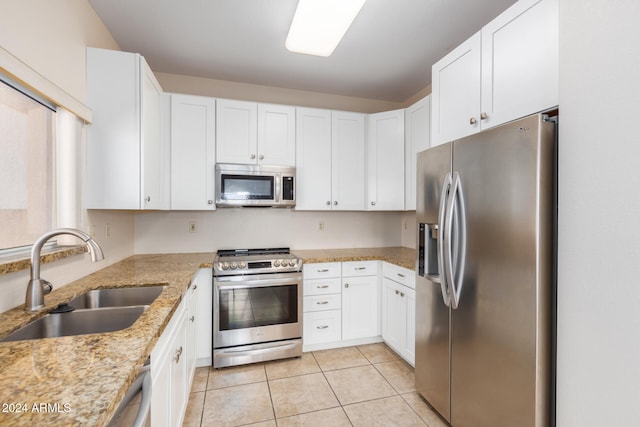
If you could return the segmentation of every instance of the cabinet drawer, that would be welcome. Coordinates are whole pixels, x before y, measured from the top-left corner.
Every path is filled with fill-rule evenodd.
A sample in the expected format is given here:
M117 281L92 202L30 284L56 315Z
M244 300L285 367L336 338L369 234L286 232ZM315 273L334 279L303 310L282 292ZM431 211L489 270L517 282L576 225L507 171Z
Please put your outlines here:
M337 262L330 263L325 263L303 264L303 279L315 279L322 278L341 277L341 263Z
M406 268L401 267L390 263L384 262L382 266L382 270L383 276L409 287L415 290L415 272Z
M304 313L303 337L304 345L307 345L341 340L341 310L329 310L323 311Z
M338 276L337 278L303 280L303 285L304 289L303 294L305 296L316 295L333 294L341 292L341 280Z
M378 271L378 261L351 261L347 262L342 262L342 277L366 276L373 275L377 275Z
M310 312L326 310L332 310L341 308L341 294L336 294L321 295L309 296L305 296L303 304L304 311L305 313Z

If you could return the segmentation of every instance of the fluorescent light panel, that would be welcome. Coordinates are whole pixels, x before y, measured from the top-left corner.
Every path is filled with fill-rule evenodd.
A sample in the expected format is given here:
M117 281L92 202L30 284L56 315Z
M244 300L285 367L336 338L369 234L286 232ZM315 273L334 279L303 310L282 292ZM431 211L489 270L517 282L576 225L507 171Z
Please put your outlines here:
M306 54L327 57L331 55L361 9L366 0L299 0L297 8L286 41L286 47L289 51Z

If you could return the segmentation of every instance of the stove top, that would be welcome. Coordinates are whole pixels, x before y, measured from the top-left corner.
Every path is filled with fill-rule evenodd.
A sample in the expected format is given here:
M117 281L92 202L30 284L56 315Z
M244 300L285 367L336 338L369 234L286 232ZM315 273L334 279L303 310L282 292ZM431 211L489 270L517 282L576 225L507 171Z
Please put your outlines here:
M213 272L214 276L220 276L273 273L300 272L302 269L302 260L290 252L290 248L258 248L254 249L232 249L218 250L214 258L213 267Z

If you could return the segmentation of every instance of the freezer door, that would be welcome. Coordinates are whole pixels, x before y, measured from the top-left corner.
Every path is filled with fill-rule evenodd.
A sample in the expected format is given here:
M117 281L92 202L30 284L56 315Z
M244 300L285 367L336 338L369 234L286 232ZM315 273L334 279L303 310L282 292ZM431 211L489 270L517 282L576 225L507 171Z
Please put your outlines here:
M445 144L424 151L418 154L416 211L418 226L418 256L416 272L416 332L415 347L416 351L415 366L416 386L418 391L446 420L450 420L450 344L449 323L450 317L449 308L445 302L447 298L441 286L442 271L436 241L437 236L441 229L439 222L443 215L440 211L446 198L442 194L450 177L451 165L451 144Z
M553 160L554 125L543 121L539 114L454 142L453 172L459 172L464 190L466 217L466 260L463 283L457 309L451 309L451 388L451 424L456 427L471 426L543 426L549 423L551 303L552 279Z

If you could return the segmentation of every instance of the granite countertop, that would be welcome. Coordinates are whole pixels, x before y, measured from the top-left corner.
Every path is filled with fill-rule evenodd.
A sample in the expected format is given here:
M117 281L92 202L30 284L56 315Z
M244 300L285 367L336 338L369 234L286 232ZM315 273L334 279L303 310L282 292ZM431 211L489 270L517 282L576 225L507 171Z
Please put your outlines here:
M38 313L26 313L21 306L0 314L0 338L36 319L57 306L90 289L162 284L168 286L131 327L116 332L0 343L0 425L77 426L99 426L108 424L129 386L134 380L138 370L144 363L180 302L194 272L201 267L210 267L214 254L208 253L196 254L138 255L128 258L60 288L45 296L45 309Z
M380 247L378 248L366 248L332 249L296 250L291 251L296 255L303 259L303 263L341 262L348 261L380 260L391 263L408 269L415 270L416 256L416 250L404 247Z

